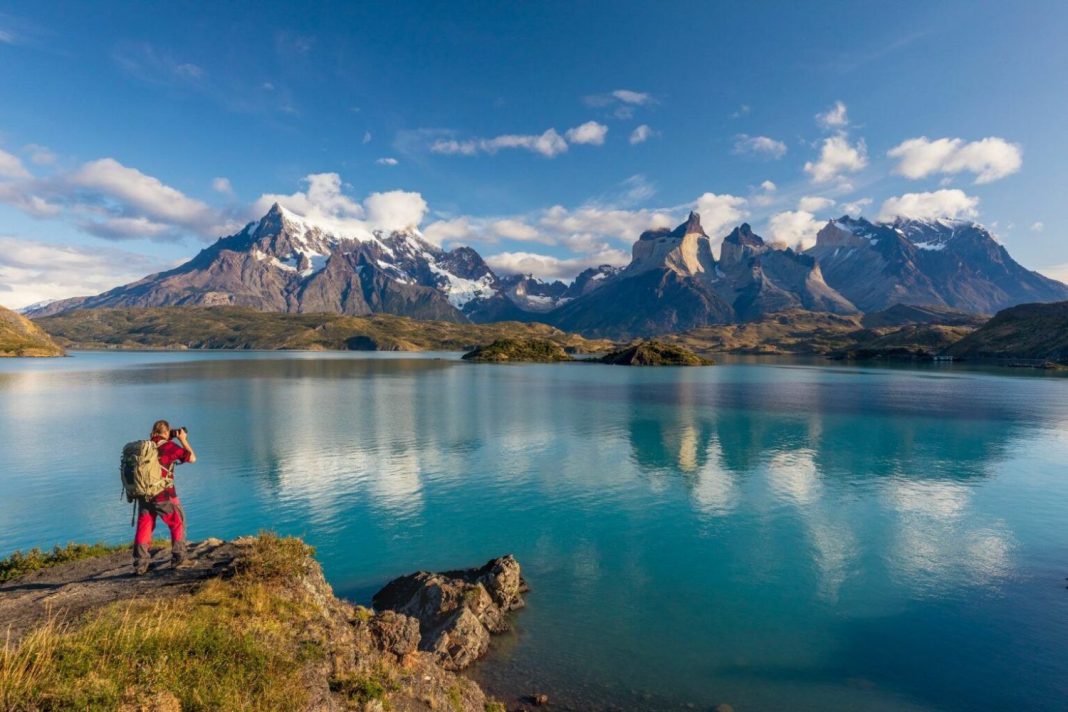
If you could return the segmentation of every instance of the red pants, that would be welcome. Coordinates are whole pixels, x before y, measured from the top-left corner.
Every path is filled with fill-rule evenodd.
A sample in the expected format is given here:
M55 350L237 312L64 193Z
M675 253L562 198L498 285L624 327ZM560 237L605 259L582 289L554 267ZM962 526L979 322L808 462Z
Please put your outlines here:
M172 559L176 561L184 560L186 556L185 525L184 511L177 497L161 502L148 502L140 505L137 519L133 550L134 563L142 562L147 564L150 558L149 548L158 516L170 530L172 549Z

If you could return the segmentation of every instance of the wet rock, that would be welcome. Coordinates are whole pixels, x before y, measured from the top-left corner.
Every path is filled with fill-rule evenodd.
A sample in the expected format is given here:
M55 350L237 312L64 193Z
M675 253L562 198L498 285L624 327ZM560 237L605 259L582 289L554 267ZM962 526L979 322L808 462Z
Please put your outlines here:
M420 633L419 649L433 654L441 666L452 671L466 667L484 655L488 649L491 633L500 633L508 630L507 614L523 606L522 594L528 589L521 575L519 564L510 554L488 562L480 568L438 573L420 572L401 577L389 583L373 597L373 604L378 611L392 611L417 619Z
M531 701L537 706L543 706L548 705L549 699L548 695L543 693L539 693L531 696Z

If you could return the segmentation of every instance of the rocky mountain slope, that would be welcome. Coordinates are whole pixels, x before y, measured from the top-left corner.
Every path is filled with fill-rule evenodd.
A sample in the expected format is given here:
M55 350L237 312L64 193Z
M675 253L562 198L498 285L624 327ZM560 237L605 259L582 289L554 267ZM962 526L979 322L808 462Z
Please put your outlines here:
M1016 262L985 228L972 222L957 220L898 220L890 225L843 217L829 222L818 234L816 245L805 252L819 263L827 283L865 312L885 309L898 303L947 307L967 312L989 314L1017 303L1068 299L1068 286L1024 268Z
M949 348L948 353L956 358L967 359L1011 359L1046 360L1061 363L1068 363L1068 301L1056 303L1018 305L997 313L991 320Z
M37 325L22 315L0 306L0 357L38 357L61 356L65 353L62 348L54 342L52 338Z
M723 242L719 261L714 258L709 240L696 213L691 213L687 221L676 228L645 231L633 246L631 263L624 269L606 277L598 288L549 313L547 320L561 328L586 334L615 338L652 335L682 331L706 325L749 320L770 312L799 308L840 313L856 313L856 307L824 282L818 265L811 257L788 250L771 249L746 223L733 231Z
M345 234L300 217L276 204L257 222L207 248L179 267L97 295L43 304L27 312L35 318L83 308L229 305L285 313L329 312L358 316L386 314L441 321L484 323L502 321L543 322L586 335L621 339L683 331L710 325L751 321L779 312L801 310L841 314L880 311L903 303L937 311L987 314L1017 303L1068 299L1067 286L1019 266L985 229L971 222L899 220L889 225L844 217L830 221L819 233L816 245L802 253L771 246L744 223L724 238L717 259L696 212L675 229L646 230L633 245L631 262L623 269L605 265L585 270L571 283L542 281L530 275L498 276L472 247L460 247L447 251L426 241L416 229Z

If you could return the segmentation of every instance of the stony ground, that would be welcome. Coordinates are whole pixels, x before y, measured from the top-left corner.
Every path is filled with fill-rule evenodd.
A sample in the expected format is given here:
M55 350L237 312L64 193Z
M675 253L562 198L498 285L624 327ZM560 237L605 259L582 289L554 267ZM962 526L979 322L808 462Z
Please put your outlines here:
M192 568L173 570L169 568L170 547L155 548L150 574L141 577L133 576L130 551L122 551L39 570L0 585L0 631L9 632L13 641L50 618L57 621L68 621L105 604L126 599L168 596L190 592L204 580L222 575L232 569L239 550L236 545L211 538L190 548Z

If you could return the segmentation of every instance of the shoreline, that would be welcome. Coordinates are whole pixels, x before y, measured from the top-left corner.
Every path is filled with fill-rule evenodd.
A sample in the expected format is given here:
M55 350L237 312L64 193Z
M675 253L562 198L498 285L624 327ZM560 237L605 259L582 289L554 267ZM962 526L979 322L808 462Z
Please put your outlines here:
M67 546L80 554L10 576L0 583L0 627L7 640L0 663L0 707L35 709L41 705L126 707L148 701L152 709L174 709L207 701L274 708L284 699L287 709L441 710L506 711L505 704L487 696L478 683L461 671L490 652L490 636L510 629L511 611L524 606L521 594L527 590L517 562L507 555L479 567L438 574L420 572L395 579L378 593L374 610L339 598L325 578L312 549L297 538L263 534L226 541L210 539L190 544L191 568L179 570L167 568L168 544L153 546L153 567L147 576L133 577L127 547ZM143 676L139 668L161 664L145 651L162 648L181 670L170 676ZM13 555L1 562L9 575ZM256 666L269 657L267 669ZM276 687L290 697L278 697Z

